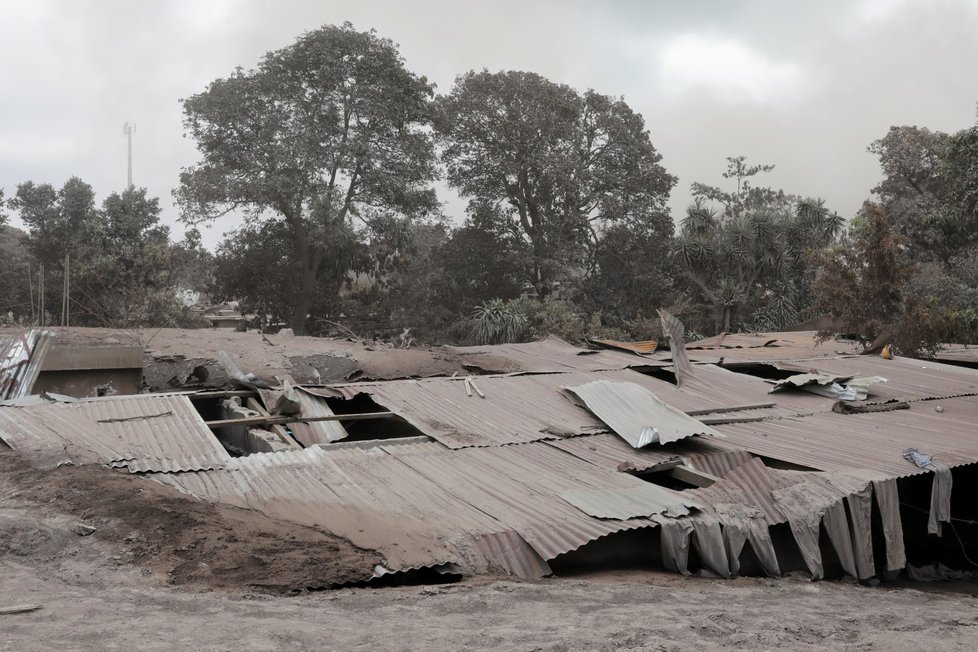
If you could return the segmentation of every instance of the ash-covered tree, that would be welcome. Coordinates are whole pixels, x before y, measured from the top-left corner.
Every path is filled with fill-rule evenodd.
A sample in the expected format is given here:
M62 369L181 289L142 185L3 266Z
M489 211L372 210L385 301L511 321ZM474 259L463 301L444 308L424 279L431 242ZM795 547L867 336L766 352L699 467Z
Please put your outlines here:
M214 255L203 246L201 234L197 228L191 228L186 231L182 240L171 246L172 277L174 285L178 290L195 292L201 295L206 295L212 292L214 288Z
M944 259L960 237L955 235L956 228L946 209L949 180L943 172L946 151L951 137L946 133L913 126L892 126L886 135L870 144L868 151L878 157L883 177L880 183L872 190L885 216L894 226L897 232L913 244L912 257L921 260Z
M95 236L99 228L99 217L93 188L78 177L71 177L58 189L51 184L29 181L19 184L15 193L7 202L7 206L16 212L27 229L26 243L35 265L44 267L44 315L40 315L41 308L38 309L39 321L48 324L60 317L64 284L64 266L66 255L76 264L93 257ZM35 270L36 279L40 280L40 273Z
M146 189L130 188L123 192L110 194L98 208L92 186L73 176L59 190L48 184L22 183L8 203L28 228L26 243L35 264L44 264L46 324L60 319L67 255L70 285L70 320L72 324L123 327L171 324L176 306L171 275L169 229L159 223L161 212L158 199L147 196Z
M473 71L458 77L449 95L440 98L437 125L450 184L469 200L469 213L475 226L522 240L531 263L529 279L542 301L559 282L595 271L595 246L603 229L615 224L633 224L666 240L673 231L665 203L676 180L664 170L642 118L623 101L590 90L582 94L567 85L554 83L535 73L512 71L494 73ZM652 259L650 266L666 262Z
M90 246L90 254L71 263L73 313L79 317L87 317L87 321L113 327L132 327L150 325L174 325L178 307L172 275L171 250L168 227L159 223L161 212L158 198L148 196L145 188L131 187L121 193L112 193L103 201Z
M903 286L913 273L913 266L906 253L905 238L900 235L879 204L866 202L856 221L852 241L835 246L822 254L822 268L813 286L815 301L819 309L833 318L842 333L855 336L865 342L871 342L886 331L895 331L903 310Z
M753 176L774 169L772 165L747 165L745 156L727 158L729 167L722 177L735 180L736 186L732 191L695 182L692 187L694 202L688 209L673 247L673 257L684 269L692 291L705 305L715 333L744 327L750 330L777 330L810 316L809 286L814 280L815 266L809 262L809 255L831 244L841 232L845 221L817 199L806 199L754 184ZM720 210L709 204L718 203Z
M275 261L288 267L288 273L270 272L282 277L294 302L290 322L296 333L303 333L325 269L335 269L337 261L329 260L330 244L340 230L353 230L362 238L391 215L413 218L437 211L435 195L428 183L435 177L434 150L429 128L429 104L434 91L426 79L407 70L394 42L346 25L329 26L304 34L293 45L266 54L254 70L237 69L228 77L213 81L204 92L183 100L186 133L196 141L201 157L199 164L182 170L176 195L186 221L196 223L239 210L255 232L274 229L276 238L284 238L287 255Z
M228 234L218 247L214 262L214 300L239 300L242 311L256 314L272 323L288 323L299 310L316 315L333 314L340 308L339 293L351 270L358 271L364 268L365 247L353 230L342 224L331 229L331 238L321 244L322 262L308 292L302 284L295 282L292 259L295 254L294 232L285 221L276 220L265 223L249 221L239 229Z

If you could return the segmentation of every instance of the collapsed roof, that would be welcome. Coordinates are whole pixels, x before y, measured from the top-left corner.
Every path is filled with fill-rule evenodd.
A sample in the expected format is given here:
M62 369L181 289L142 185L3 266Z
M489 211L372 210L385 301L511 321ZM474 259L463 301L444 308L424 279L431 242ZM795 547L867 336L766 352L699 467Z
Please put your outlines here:
M685 573L694 564L722 577L739 573L748 549L766 574L784 572L785 554L772 529L784 525L812 577L825 575L824 555L831 555L847 574L863 579L907 565L898 480L927 473L934 477L934 519L950 519L950 474L943 471L978 462L978 371L918 360L855 355L851 347L834 354L795 333L732 338L688 350L692 368L680 386L669 380L675 371L663 355L621 350L585 351L553 338L538 343L473 348L471 352L515 360L521 373L307 386L299 391L302 412L291 431L304 448L232 457L219 445L187 395L151 395L0 406L0 439L39 465L100 463L144 475L199 498L256 509L275 517L328 530L385 555L384 573L451 564L468 573L498 572L533 578L550 573L552 564L594 543L628 532L653 534L666 567ZM869 386L863 402L880 408L862 415L834 412L839 401L792 386L771 394L776 378L809 373L835 378L882 376L888 382ZM365 404L391 418L372 422L380 441L357 442L343 416ZM702 361L732 352L738 352L733 370ZM739 363L773 371L770 380L736 371ZM415 438L384 438L384 428L410 427ZM923 468L903 456L909 448L932 456Z

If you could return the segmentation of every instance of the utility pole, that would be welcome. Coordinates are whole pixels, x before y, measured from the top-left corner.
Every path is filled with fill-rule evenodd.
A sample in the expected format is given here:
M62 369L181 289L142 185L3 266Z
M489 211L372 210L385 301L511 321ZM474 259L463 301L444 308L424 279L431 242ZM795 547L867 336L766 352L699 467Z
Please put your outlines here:
M133 185L132 169L133 163L133 137L136 127L134 122L128 121L124 123L124 134L127 138L128 144L127 171L127 189L131 189Z

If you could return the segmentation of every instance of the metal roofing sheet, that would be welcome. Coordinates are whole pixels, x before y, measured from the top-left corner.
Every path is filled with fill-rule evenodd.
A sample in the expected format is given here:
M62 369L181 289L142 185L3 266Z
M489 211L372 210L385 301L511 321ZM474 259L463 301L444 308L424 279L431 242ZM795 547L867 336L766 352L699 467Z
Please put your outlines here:
M592 350L580 348L552 335L536 342L462 347L450 347L461 355L489 354L509 359L516 363L523 372L555 372L612 370L646 366L660 366L665 364L659 360L620 350Z
M387 556L387 565L395 569L470 559L473 550L492 545L484 540L487 535L509 537L508 554L518 557L505 562L510 567L528 569L612 532L655 525L644 518L625 521L595 519L559 498L564 491L632 489L645 485L641 480L614 470L605 470L540 443L521 446L400 454L401 446L385 447L385 455L344 449L340 456L317 446L300 451L253 455L231 460L225 470L165 476L162 480L201 498L258 509L278 518L326 528L362 546L380 550ZM531 548L521 550L508 533L517 533Z
M613 382L606 380L599 380L580 385L567 387L568 391L578 398L600 419L635 448L640 448L653 443L664 444L697 435L723 438L722 434L660 400L657 396L644 387L632 382Z
M165 472L219 468L231 459L185 395L138 395L19 407L0 407L0 438L39 465L102 463L126 467L132 472L158 471Z
M648 354L652 353L656 350L658 343L656 340L633 341L621 341L609 339L595 338L589 338L588 343L606 348L617 349L640 354Z
M830 412L801 417L773 419L750 423L717 425L718 429L728 436L727 442L756 454L819 470L872 469L896 478L925 472L902 458L904 449L914 448L933 455L937 460L951 467L978 462L978 400L970 397L941 400L939 413L934 402L912 402L910 409L863 414L843 415Z
M0 401L20 398L30 394L54 339L54 333L37 329L33 329L28 332L16 335L0 335Z
M650 391L666 403L680 410L714 410L721 415L727 408L752 404L776 403L775 407L750 411L751 416L779 416L830 410L833 400L809 394L772 397L769 393L770 383L709 365L698 366L682 388L631 369L551 374L480 376L475 380L486 398L467 394L463 378L443 378L335 385L329 388L307 388L318 394L349 398L361 393L369 394L381 406L395 413L424 433L452 448L511 444L607 431L607 426L585 409L576 405L562 393L561 388L600 380L634 383Z
M299 422L288 424L296 439L305 447L317 444L327 443L344 440L349 434L339 421L318 421L309 423ZM334 414L324 398L297 387L295 394L301 406L301 416L316 417L329 416Z
M690 495L671 491L663 487L648 483L625 489L608 489L574 490L562 492L561 498L586 513L597 518L625 520L638 517L645 518L658 514L663 514L673 517L689 515L689 508L702 509L702 503L694 499Z
M711 459L729 454L726 441L709 440L698 438L685 439L668 445L635 449L615 434L596 434L587 436L552 440L544 443L601 468L609 470L627 469L637 471L647 470L662 464L679 460L691 460L694 468L701 468L698 459ZM710 468L701 469L713 473Z
M727 334L687 343L687 353L691 360L701 362L715 362L722 357L729 362L738 362L790 360L802 360L857 355L862 352L863 347L853 340L834 339L818 342L816 331L799 331L795 332ZM662 353L657 353L655 357L660 357Z
M777 367L789 370L808 371L812 369L824 373L853 376L880 376L887 379L886 384L870 386L869 400L886 400L893 399L911 401L930 398L947 398L957 396L978 395L978 370L929 361L897 356L889 361L879 356L868 355L851 358L829 359L802 364L794 363L779 363Z

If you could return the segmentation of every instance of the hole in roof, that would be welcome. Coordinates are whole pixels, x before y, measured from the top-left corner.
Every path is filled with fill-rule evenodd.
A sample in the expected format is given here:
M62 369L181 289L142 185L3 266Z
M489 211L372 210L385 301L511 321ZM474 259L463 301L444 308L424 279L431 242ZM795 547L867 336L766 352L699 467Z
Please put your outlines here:
M642 480L661 487L677 491L682 491L688 489L696 488L696 485L676 477L674 468L660 470L654 470L636 471L630 472L636 477Z
M349 436L341 441L357 441L414 437L423 436L427 434L399 417L369 419L354 421L341 421ZM387 412L386 408L376 402L369 394L361 393L350 399L326 398L326 403L336 415L350 414L361 414L375 412Z
M771 381L782 380L802 372L790 370L780 369L770 364L758 363L726 363L721 366L727 370L749 376Z
M675 372L665 367L654 367L650 366L640 368L632 367L631 369L639 372L643 374L669 383L678 386Z

